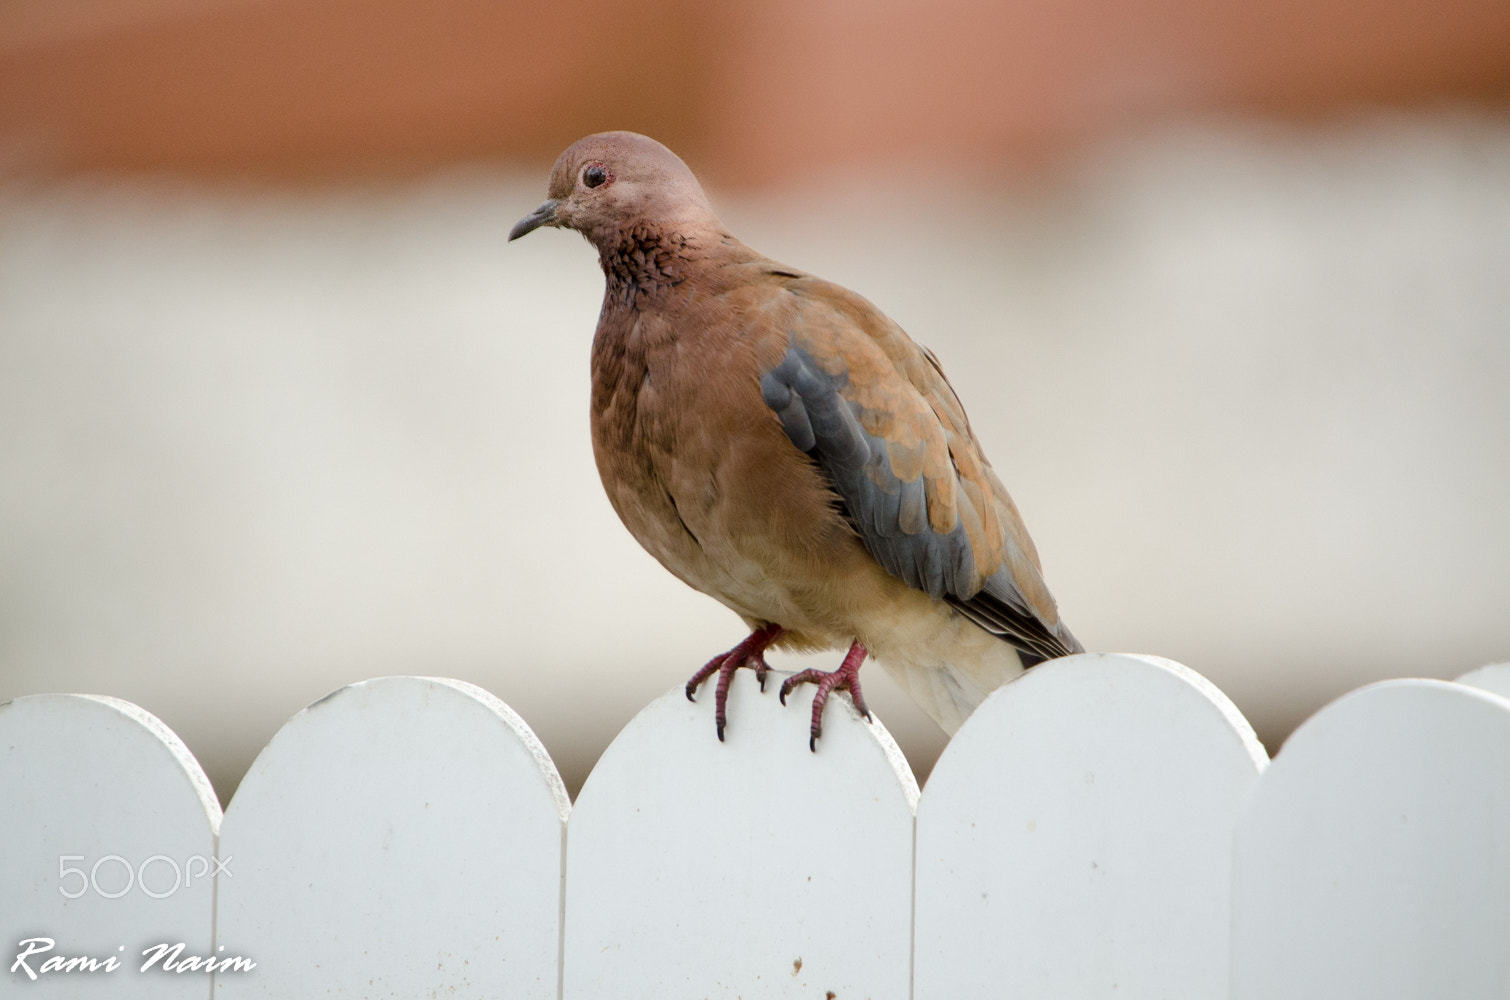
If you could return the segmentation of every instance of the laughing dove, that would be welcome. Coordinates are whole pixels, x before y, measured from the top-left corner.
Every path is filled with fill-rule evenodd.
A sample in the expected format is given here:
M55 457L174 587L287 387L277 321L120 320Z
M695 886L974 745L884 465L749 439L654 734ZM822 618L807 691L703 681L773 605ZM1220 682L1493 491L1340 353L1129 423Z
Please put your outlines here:
M577 230L597 249L607 285L592 349L591 431L597 465L611 504L635 538L675 576L734 610L752 630L746 640L710 661L687 684L688 697L715 672L717 736L724 737L727 687L736 668L751 666L764 687L766 649L849 649L838 670L803 670L781 684L781 701L798 683L815 682L810 745L815 747L830 692L846 689L867 718L857 671L872 654L943 729L952 734L987 694L1032 664L1083 650L1061 620L1019 512L985 458L937 359L862 296L757 254L724 229L688 166L660 143L630 132L609 132L586 137L562 152L550 175L548 200L511 230L510 241L545 225Z

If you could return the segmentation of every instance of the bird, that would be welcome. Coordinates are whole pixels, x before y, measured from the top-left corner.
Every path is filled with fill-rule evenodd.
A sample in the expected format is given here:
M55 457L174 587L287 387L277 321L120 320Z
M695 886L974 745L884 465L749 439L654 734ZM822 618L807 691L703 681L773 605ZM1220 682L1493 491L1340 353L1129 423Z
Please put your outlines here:
M599 476L613 508L635 539L674 576L734 611L750 630L746 638L697 669L684 688L689 700L714 675L716 737L725 740L728 688L737 669L750 668L765 691L768 650L846 650L837 668L795 672L780 684L781 703L801 684L814 684L808 747L816 752L825 704L836 690L848 692L857 711L870 720L859 677L860 664L873 657L945 732L952 735L987 694L1039 662L1084 651L1062 620L1021 515L983 452L938 359L867 299L839 285L765 257L735 238L720 221L692 170L665 145L635 132L613 131L583 137L562 152L550 172L547 199L510 229L510 243L544 226L575 230L596 249L606 284L591 351L590 435Z

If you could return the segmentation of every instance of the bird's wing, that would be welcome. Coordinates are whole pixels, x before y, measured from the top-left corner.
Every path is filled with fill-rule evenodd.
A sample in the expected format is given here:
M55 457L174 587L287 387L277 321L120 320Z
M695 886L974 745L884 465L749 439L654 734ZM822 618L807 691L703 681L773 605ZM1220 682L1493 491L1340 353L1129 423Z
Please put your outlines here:
M868 550L888 572L934 597L948 601L977 624L1026 651L1036 661L1079 651L1079 645L1059 620L1056 605L1041 576L1037 555L1016 507L981 452L961 405L935 358L868 301L832 283L777 272L771 279L796 300L773 312L787 327L787 351L760 376L763 400L777 414L789 439L822 467Z

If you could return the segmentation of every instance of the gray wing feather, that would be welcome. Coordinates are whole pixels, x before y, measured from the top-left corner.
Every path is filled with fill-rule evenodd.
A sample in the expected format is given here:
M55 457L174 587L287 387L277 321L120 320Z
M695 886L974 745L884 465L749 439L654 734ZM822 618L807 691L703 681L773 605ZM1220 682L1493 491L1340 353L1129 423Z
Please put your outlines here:
M846 512L872 555L892 574L937 598L971 596L976 563L962 522L946 535L933 531L928 524L925 487L921 479L902 481L893 473L886 441L863 430L855 405L840 393L848 376L826 373L809 354L793 344L779 364L761 376L763 400L776 413L791 442L818 462L844 503Z
M760 377L763 400L776 414L790 441L822 467L867 549L888 572L935 598L942 598L977 625L1018 647L1032 663L1080 651L1080 645L1062 625L1052 630L1034 615L1004 567L975 589L976 561L962 521L946 534L934 531L929 524L924 480L901 481L892 470L886 441L863 430L857 407L842 394L848 375L825 372L807 352L793 343L779 363Z

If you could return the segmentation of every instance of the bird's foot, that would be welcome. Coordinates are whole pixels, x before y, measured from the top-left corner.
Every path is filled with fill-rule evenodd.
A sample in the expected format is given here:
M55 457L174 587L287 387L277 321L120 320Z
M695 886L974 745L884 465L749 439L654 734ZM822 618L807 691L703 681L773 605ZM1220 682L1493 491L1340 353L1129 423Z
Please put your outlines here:
M859 680L859 670L868 653L865 646L855 639L838 670L828 672L806 669L787 678L779 689L780 700L784 705L787 695L797 686L808 681L818 686L812 704L812 716L810 730L810 750L816 752L816 740L821 736L823 710L831 693L838 690L848 690L856 709L869 721L871 717L865 702Z
M780 626L770 625L753 632L743 641L731 650L715 657L697 671L684 687L688 701L695 701L695 692L702 682L715 673L719 675L715 691L715 720L718 739L723 742L726 723L726 706L729 687L735 671L741 667L753 668L762 693L770 669L764 658L764 651L781 636L783 630Z

